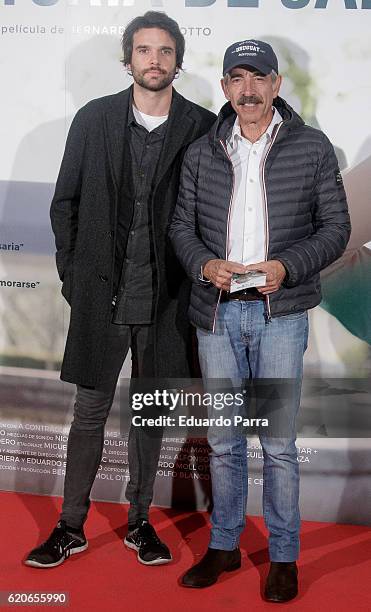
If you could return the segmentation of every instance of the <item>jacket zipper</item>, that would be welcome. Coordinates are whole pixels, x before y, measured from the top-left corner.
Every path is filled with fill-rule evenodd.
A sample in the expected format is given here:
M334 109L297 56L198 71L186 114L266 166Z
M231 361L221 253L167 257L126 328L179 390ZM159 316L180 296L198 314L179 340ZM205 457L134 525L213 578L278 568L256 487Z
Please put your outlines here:
M261 175L263 192L264 208L265 232L265 261L268 261L269 241L269 229L268 210L266 189L265 180L265 166L267 158L272 147L276 139L278 133L283 123L282 121L277 127L274 134L270 144L263 159ZM270 322L272 317L271 318L270 300L269 295L266 295L267 322Z
M219 141L230 163L232 170L232 187L229 205L228 209L227 226L227 231L225 251L225 260L227 260L228 252L229 233L230 215L233 198L235 185L235 175L233 165L230 157L225 146L224 142L220 139ZM217 312L219 305L222 292L220 288L217 303L215 309L213 322L212 333L215 333L216 321Z

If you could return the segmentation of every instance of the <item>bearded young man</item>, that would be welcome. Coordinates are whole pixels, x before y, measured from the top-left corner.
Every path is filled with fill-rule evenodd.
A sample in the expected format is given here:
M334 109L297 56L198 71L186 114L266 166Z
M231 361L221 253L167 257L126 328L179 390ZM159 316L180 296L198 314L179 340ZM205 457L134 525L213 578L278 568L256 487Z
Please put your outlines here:
M189 285L168 241L167 232L177 198L180 169L186 146L208 130L216 118L212 113L185 99L173 89L172 84L182 67L185 43L177 23L163 13L151 11L129 23L122 37L123 62L133 76L133 86L123 92L91 101L76 114L70 130L51 208L51 219L56 241L58 273L63 283L62 292L71 307L71 317L61 374L62 380L77 384L74 417L69 435L63 505L60 520L47 541L30 552L24 563L33 567L48 568L60 565L71 555L84 551L88 546L83 529L90 503L89 496L101 459L104 437L104 428L113 400L119 374L130 347L132 355L132 376L135 380L190 377L191 339L186 314L188 305ZM168 547L160 541L147 519L161 446L161 436L143 428L131 426L128 443L130 479L125 494L130 503L126 546L137 551L139 562L149 565L168 563L172 558Z

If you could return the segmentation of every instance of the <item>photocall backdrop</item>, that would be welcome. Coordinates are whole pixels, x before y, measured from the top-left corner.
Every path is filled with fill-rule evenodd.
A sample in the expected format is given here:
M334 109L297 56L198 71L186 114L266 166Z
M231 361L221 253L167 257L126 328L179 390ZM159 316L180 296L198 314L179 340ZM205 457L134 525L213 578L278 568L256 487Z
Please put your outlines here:
M1 149L0 154L0 372L1 382L0 449L0 489L55 495L62 493L68 431L73 407L74 387L58 380L69 312L60 294L60 284L55 270L54 243L49 221L49 208L69 126L76 110L91 99L125 89L132 81L120 63L120 36L128 21L149 9L165 11L179 22L186 41L185 69L174 85L186 97L217 112L224 102L220 84L222 59L225 48L237 39L258 38L271 42L277 53L284 80L281 93L309 124L325 131L335 146L349 201L353 231L346 254L322 274L323 302L310 313L310 342L305 358L305 376L298 444L302 481L302 518L367 524L371 515L370 473L371 267L371 126L370 122L371 78L371 0L0 0ZM192 431L176 432L165 431L154 503L202 509L210 505L210 488L206 441L192 437ZM123 502L127 477L127 440L120 428L120 398L127 388L131 365L128 357L123 368L120 388L108 423L103 457L93 492L93 498ZM249 513L261 513L262 453L256 436L249 438Z

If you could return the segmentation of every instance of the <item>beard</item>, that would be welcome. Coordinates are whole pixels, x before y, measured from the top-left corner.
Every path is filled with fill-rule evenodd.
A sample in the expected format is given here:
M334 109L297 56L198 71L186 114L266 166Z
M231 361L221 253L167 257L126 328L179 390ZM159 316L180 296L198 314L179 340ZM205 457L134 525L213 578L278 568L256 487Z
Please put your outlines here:
M150 91L161 91L167 88L173 81L175 77L177 68L169 72L159 69L158 70L161 75L156 81L152 82L147 78L146 80L146 74L151 70L147 70L142 72L137 71L132 65L131 69L133 78L136 84Z

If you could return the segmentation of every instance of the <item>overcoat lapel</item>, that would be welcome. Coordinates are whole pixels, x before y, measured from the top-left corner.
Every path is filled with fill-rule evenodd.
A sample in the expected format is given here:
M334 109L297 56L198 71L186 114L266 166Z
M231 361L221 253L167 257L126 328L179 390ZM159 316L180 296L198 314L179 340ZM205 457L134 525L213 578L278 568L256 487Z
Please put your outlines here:
M173 96L164 143L159 162L155 185L157 186L168 169L181 148L192 142L195 122L192 116L192 105L173 89ZM105 111L105 122L104 126L109 160L116 189L120 188L123 169L125 132L127 125L128 109L133 87L131 87L117 95L114 100L111 99L109 107Z
M173 97L168 120L168 124L156 175L154 186L155 190L181 148L191 143L194 138L193 132L194 132L195 121L192 116L192 107L187 100L173 89Z
M114 182L117 191L119 190L122 179L124 156L124 151L125 133L127 125L129 102L132 92L132 86L119 94L111 101L109 106L105 111L105 120L104 125L108 156Z

